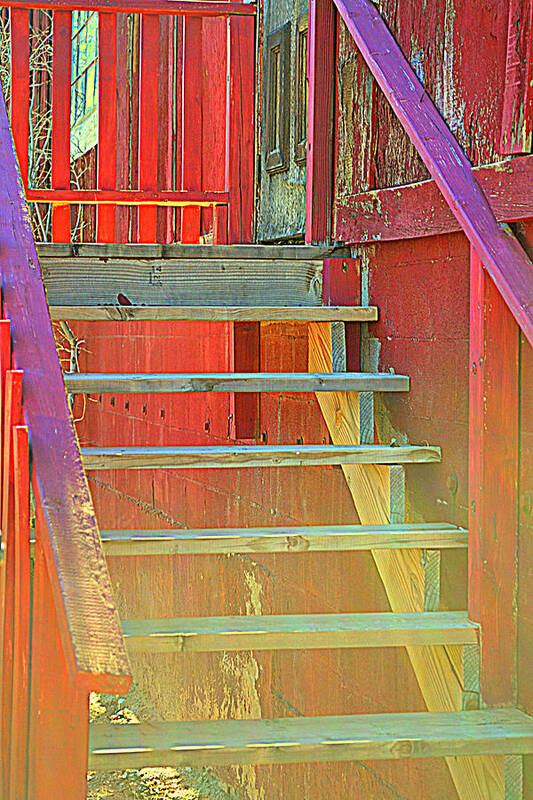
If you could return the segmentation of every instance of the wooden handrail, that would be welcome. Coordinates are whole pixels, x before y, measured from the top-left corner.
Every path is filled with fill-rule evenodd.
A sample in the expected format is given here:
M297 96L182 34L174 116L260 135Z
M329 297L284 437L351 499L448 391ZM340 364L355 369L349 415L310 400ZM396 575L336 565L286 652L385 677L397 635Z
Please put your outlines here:
M533 265L511 230L498 224L488 200L473 174L472 167L451 131L439 113L413 69L376 8L369 0L333 0L370 70L399 119L463 230L478 254L509 308L528 340L533 344Z
M121 693L127 691L131 680L120 624L114 605L110 582L71 414L68 406L47 303L8 119L4 98L0 91L0 161L3 171L0 189L0 267L5 314L11 323L14 356L17 368L24 371L23 404L25 422L29 431L34 473L41 505L37 510L43 521L43 547L51 583L62 644L71 681L80 689Z
M221 2L217 0L199 1L195 0L28 0L7 0L1 4L6 7L14 8L65 11L83 10L90 11L120 13L130 13L183 16L208 17L253 16L256 12L256 6L250 3L228 2Z

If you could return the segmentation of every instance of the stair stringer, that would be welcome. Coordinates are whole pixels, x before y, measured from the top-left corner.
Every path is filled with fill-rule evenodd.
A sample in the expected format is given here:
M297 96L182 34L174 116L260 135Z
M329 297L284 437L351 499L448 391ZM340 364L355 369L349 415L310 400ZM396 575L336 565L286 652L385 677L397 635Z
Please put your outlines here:
M418 684L429 712L461 710L463 694L462 676L463 672L461 646L435 646L426 648L406 647ZM421 549L405 550L372 550L372 555L393 612L424 611L424 574ZM379 465L349 465L342 468L362 525L391 523L391 467ZM446 758L449 770L460 800L505 800L503 759L493 756ZM360 442L360 405L358 393L316 393L317 400L330 434L333 444L351 444ZM309 323L309 372L333 372L333 363L331 328L329 323Z

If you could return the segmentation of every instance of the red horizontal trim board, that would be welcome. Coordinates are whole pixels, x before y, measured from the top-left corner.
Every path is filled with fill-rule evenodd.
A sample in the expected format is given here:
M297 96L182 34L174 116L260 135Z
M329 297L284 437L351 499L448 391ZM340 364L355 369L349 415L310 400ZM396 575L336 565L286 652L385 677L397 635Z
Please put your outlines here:
M26 199L31 202L50 202L54 204L107 204L138 205L143 203L157 205L208 205L219 204L224 205L229 202L229 193L225 192L174 191L122 190L42 190L26 190Z
M1 6L13 8L36 9L67 11L80 10L121 13L166 14L181 16L219 17L253 15L257 12L255 5L235 2L194 2L194 0L95 0L31 0L6 0Z
M461 227L433 179L408 185L366 192L338 199L336 203L336 216L335 239L351 244L358 244L375 241L387 241L437 235L459 231ZM493 212L499 222L510 222L533 217L533 195L530 190L533 183L533 156L524 156L473 168L475 176L489 200Z
M483 192L475 178L470 164L452 133L447 126L377 10L369 0L335 0L338 9L373 75L427 167L453 213L478 254L528 340L533 344L533 265L511 231L499 225Z

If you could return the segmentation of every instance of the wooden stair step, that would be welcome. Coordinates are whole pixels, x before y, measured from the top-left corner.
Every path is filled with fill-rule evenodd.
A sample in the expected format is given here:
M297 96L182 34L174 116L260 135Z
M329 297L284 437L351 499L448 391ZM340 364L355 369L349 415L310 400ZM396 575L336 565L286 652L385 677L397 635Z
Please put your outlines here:
M378 311L377 307L341 306L215 306L211 305L197 306L157 305L122 305L112 304L74 305L67 300L68 305L60 304L50 305L50 312L52 320L117 321L225 321L316 322L323 321L372 322L378 320Z
M331 374L287 373L234 373L212 374L120 374L98 373L92 374L68 373L64 375L67 391L74 393L179 393L202 392L308 392L333 391L372 392L401 392L409 390L409 377L386 373L335 373Z
M213 245L187 244L90 243L74 244L38 243L37 249L40 260L59 258L64 259L105 259L106 264L115 259L180 259L188 261L212 259L243 260L259 259L264 260L323 260L329 258L350 258L350 248L343 245L329 246L305 245L273 245L251 244Z
M429 524L420 524L398 525L351 525L299 527L154 530L102 530L101 534L104 551L108 556L143 555L201 554L334 551L419 548L430 549L468 548L468 531L445 523Z
M165 766L172 767L265 763L283 763L458 756L487 754L516 755L533 753L533 719L517 709L490 709L492 710L430 713L426 712L305 718L254 720L225 720L202 722L156 722L137 724L95 724L91 726L89 750L89 769L98 771Z
M342 445L264 445L260 446L162 447L81 447L84 466L87 470L108 469L144 469L165 468L169 469L192 468L222 468L267 467L357 464L390 464L440 462L441 452L439 447L424 446Z
M466 612L422 612L400 613L379 613L281 615L261 616L238 616L172 619L127 619L122 622L126 645L130 652L211 652L231 650L265 650L382 647L477 644L478 638L478 627L468 620Z

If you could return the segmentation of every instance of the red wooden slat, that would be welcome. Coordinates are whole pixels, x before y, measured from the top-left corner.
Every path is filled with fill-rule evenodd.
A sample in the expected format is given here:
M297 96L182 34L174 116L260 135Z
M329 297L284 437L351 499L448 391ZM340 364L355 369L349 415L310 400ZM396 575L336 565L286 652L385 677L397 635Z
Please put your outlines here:
M0 263L5 314L10 318L15 358L18 367L24 370L24 411L31 438L33 465L42 496L47 528L43 544L49 564L63 644L73 679L97 691L126 691L130 683L129 670L119 622L114 606L112 593L72 420L66 397L36 251L15 159L5 104L0 92L0 161L3 171L0 183Z
M344 259L325 259L323 269L323 292L322 297L324 305L357 306L361 304L361 296L360 263L358 259L346 258ZM346 357L346 369L350 372L356 372L360 370L360 334L361 326L357 323L345 323Z
M476 180L469 162L423 87L374 5L368 0L335 0L338 9L377 82L383 91L467 236L485 265L528 340L533 343L533 271L531 262L513 235L499 226L484 194Z
M230 80L229 135L229 170L228 181L230 196L229 223L229 243L246 243L252 240L253 211L254 139L254 106L255 28L253 19L231 19L230 24Z
M202 19L194 17L185 20L184 39L183 88L183 101L182 110L183 116L182 139L183 144L182 165L182 189L187 190L200 191L202 187L202 153L203 149L202 126L202 76L204 56L202 46L203 36ZM201 212L199 208L183 208L181 242L194 244L199 242L201 219Z
M98 145L98 189L116 190L117 166L117 18L115 14L101 13L99 17L99 122ZM97 241L112 243L116 241L116 211L114 206L97 208Z
M67 11L54 12L53 25L53 63L52 98L52 189L70 189L70 109L71 87L71 14ZM52 236L54 242L71 242L70 206L52 208Z
M174 32L176 20L170 17L160 17L159 56L159 98L158 102L159 114L158 181L158 188L168 191L173 189L173 163L174 133L173 129L174 105L174 61L175 57L174 48ZM157 241L161 243L170 243L174 237L173 227L174 211L170 209L158 209L157 216Z
M29 13L24 9L13 9L11 13L11 95L14 100L11 104L11 126L20 168L24 185L27 185L28 175L29 121Z
M37 9L56 9L63 12L69 12L76 10L123 13L153 14L157 15L164 14L184 16L223 17L232 16L254 16L256 12L256 5L234 2L217 2L209 0L205 2L197 2L193 0L95 0L36 0L7 0L1 5L12 8Z
M61 797L70 800L85 800L87 791L86 780L88 753L88 693L71 683L62 645L53 593L47 568L47 562L40 539L46 537L44 520L37 495L37 507L36 542L34 552L34 577L32 643L32 665L28 778L28 797L37 800L54 800Z
M175 206L190 204L210 206L214 203L226 204L229 200L229 193L223 192L177 191L133 190L39 190L29 190L26 195L28 201L48 202L97 205L101 204L116 205L130 205L155 204Z
M26 796L29 696L31 566L30 549L30 503L29 448L28 431L26 427L18 426L13 429L14 477L14 523L13 527L14 541L14 585L13 648L14 654L12 695L13 699L11 733L9 800L20 800Z
M309 13L309 39L308 72L309 79L307 177L306 200L306 243L323 243L329 241L331 233L331 207L333 192L333 110L335 67L336 13L333 0L310 0Z
M139 186L141 190L157 191L158 165L158 131L159 109L158 85L159 73L159 17L155 16L143 15L141 31L141 65L140 88L139 167ZM139 208L139 218L138 241L142 243L154 243L157 239L157 206Z
M483 626L481 689L484 702L490 705L516 703L516 622L515 597L517 576L518 486L519 348L519 328L477 254L472 249L471 264L469 462L469 617Z
M127 15L118 15L117 48L117 83L124 89L117 93L117 189L127 189L130 185L130 87L131 77L128 70L129 28L129 23ZM118 243L128 242L130 210L126 208L118 208L116 213L117 223L116 230Z
M3 452L2 487L2 546L4 563L1 576L3 584L0 591L4 599L2 620L0 622L0 645L2 652L0 657L1 695L0 707L1 711L2 741L7 744L2 750L4 790L6 794L10 781L10 772L9 768L10 750L11 717L13 696L13 674L14 640L15 576L14 520L14 466L12 429L14 425L20 424L22 415L22 370L8 370L6 374L3 413L3 437L2 448Z

